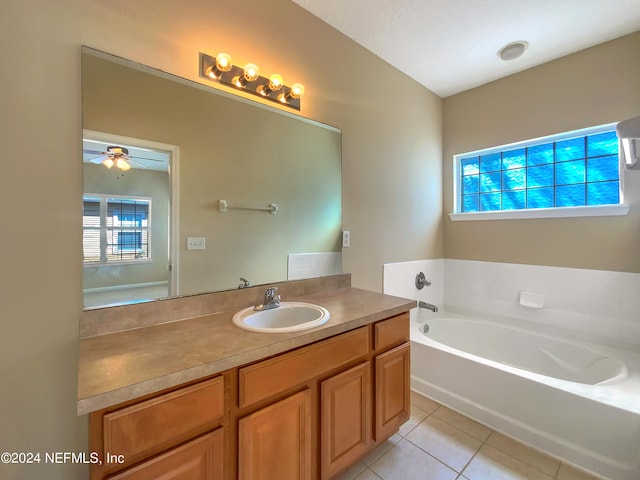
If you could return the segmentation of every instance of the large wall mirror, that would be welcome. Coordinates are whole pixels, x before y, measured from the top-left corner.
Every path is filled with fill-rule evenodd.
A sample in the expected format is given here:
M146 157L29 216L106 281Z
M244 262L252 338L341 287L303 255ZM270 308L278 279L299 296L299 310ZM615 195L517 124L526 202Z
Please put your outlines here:
M341 132L337 129L241 98L85 47L82 54L83 144L84 211L83 216L83 275L84 305L87 309L237 288L246 284L241 278L255 285L341 273Z

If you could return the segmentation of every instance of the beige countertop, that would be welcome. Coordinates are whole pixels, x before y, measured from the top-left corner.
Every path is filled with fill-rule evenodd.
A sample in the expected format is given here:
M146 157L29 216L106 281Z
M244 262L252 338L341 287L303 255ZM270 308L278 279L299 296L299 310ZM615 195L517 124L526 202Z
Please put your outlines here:
M330 312L331 318L322 326L306 331L286 333L256 333L243 330L233 324L231 318L234 312L218 313L88 338L80 340L77 414L81 415L245 364L326 338L403 312L415 307L416 301L353 288L341 288L288 299L286 301L301 301L321 305Z

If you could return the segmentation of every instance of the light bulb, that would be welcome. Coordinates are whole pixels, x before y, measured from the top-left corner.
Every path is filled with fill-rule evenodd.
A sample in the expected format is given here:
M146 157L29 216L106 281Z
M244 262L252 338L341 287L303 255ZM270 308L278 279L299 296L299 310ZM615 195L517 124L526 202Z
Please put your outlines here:
M287 104L289 99L299 99L303 95L304 91L304 85L297 83L292 86L287 94L283 93L278 96L278 100L283 103Z
M227 72L231 70L232 66L232 59L230 55L226 53L219 53L216 57L216 68L221 72Z
M247 84L256 80L259 78L259 68L254 64L249 63L245 65L243 69L243 73L241 76L237 76L232 79L232 83L239 88L245 88Z
M279 91L282 87L284 83L283 77L277 73L270 76L269 81L267 87L268 85L269 90L274 91Z
M262 85L257 88L257 92L264 96L269 96L273 92L281 90L284 84L284 80L283 80L282 76L276 73L277 74L272 74L268 81L266 85Z
M296 99L300 98L304 93L304 86L301 84L297 83L291 86L290 97Z
M223 73L230 71L233 68L231 56L225 53L219 53L215 59L215 64L207 67L207 68L204 74L212 79L217 80L221 79Z
M102 161L102 163L106 168L110 169L113 167L114 163L114 162L109 156Z
M131 167L130 165L124 158L120 157L116 159L116 166L120 169L124 171L126 171L130 169Z
M259 68L255 64L249 63L244 66L243 73L243 77L246 81L247 82L252 82L258 79L259 75Z

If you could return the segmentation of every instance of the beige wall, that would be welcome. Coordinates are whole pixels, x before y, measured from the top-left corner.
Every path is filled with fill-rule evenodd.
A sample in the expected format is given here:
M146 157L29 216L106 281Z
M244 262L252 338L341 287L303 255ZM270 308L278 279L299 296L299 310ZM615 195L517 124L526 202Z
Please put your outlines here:
M452 222L446 214L453 210L452 155L573 130L622 120L640 115L640 33L635 33L445 99L444 103L444 253L447 258L573 267L635 272L640 272L640 172L633 171L625 173L624 186L625 203L632 205L628 216L551 219Z
M380 291L383 262L442 257L441 212L441 99L287 0L212 1L194 0L179 2L72 0L4 0L0 28L6 40L0 43L0 57L3 63L0 79L3 112L0 129L4 163L8 173L0 176L0 219L4 225L20 225L20 229L5 229L1 243L5 256L0 304L0 380L3 392L0 411L0 451L85 451L88 420L75 414L79 315L82 309L81 218L82 175L81 148L80 46L84 44L197 81L198 52L230 51L238 63L254 60L267 72L279 71L288 82L299 81L307 87L301 114L343 129L343 223L352 233L352 247L344 252L344 270L352 273L355 286ZM0 477L6 480L36 478L68 480L86 478L87 466L41 464L20 466L0 464ZM46 241L38 236L41 231L51 232Z

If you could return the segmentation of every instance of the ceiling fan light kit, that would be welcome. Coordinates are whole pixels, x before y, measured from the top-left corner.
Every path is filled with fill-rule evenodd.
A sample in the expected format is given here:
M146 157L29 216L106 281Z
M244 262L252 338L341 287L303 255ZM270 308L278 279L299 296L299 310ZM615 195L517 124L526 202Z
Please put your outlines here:
M114 165L119 169L123 171L127 171L132 167L128 161L128 157L129 151L126 147L112 146L107 147L107 151L102 154L106 156L101 163L110 170Z

